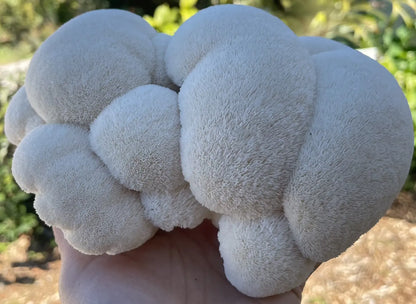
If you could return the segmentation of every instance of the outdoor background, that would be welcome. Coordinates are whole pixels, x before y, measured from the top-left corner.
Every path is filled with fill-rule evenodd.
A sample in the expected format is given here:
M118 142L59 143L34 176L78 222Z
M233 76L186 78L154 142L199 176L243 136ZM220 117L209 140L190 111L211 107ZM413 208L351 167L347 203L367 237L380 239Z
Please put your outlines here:
M355 48L370 48L370 53L396 77L407 98L415 121L416 113L416 0L399 1L305 0L242 0L238 1L204 0L161 1L157 0L138 1L116 0L0 0L0 304L39 303L60 303L57 289L59 270L59 254L56 249L51 230L43 225L34 212L32 205L33 197L20 191L13 179L10 169L14 146L9 144L3 133L4 114L11 97L23 83L30 58L39 45L62 24L79 14L90 10L102 8L120 8L134 12L142 16L158 30L172 35L180 24L199 10L211 5L227 3L245 4L262 8L279 17L299 35L322 36L336 40ZM339 257L324 264L312 275L305 286L303 303L416 303L416 206L414 197L416 177L416 157L414 157L408 178L402 192L386 215L376 226L345 253Z

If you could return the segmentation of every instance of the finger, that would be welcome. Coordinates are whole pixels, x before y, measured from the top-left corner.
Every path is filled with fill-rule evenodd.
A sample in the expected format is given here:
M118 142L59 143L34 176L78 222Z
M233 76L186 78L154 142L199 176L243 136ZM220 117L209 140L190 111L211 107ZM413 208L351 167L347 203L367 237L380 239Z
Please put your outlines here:
M76 262L79 263L83 263L88 261L92 259L94 257L92 256L88 256L81 253L75 249L69 244L65 238L63 233L62 230L56 227L52 227L57 245L60 253L62 262L65 263L69 260L72 263Z
M56 227L52 227L53 232L54 234L55 240L58 246L59 251L61 255L61 257L66 254L67 250L71 250L67 247L70 246L65 239L63 234L62 230Z

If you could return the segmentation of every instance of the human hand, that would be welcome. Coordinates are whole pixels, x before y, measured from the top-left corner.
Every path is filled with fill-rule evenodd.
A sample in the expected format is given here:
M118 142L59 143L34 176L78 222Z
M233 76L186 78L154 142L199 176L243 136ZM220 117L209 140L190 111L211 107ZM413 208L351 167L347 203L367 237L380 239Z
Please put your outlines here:
M92 256L82 254L74 249L67 243L59 229L54 229L56 239L61 255L62 262L60 282L60 296L63 304L126 303L225 303L229 304L236 303L283 303L287 304L300 303L301 289L297 288L287 293L265 298L250 298L241 293L231 285L225 277L222 260L218 251L217 230L210 222L206 221L198 227L192 230L186 229L176 229L169 233L160 231L150 240L140 247L131 251L112 256L108 255Z

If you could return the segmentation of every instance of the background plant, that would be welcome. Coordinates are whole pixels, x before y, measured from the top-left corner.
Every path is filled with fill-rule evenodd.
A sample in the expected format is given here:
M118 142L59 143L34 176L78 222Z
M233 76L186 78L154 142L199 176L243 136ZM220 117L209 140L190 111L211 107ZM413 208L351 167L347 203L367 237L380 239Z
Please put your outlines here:
M144 15L144 19L157 30L161 32L165 33L169 35L173 35L182 23L184 22L196 13L198 10L195 6L198 0L179 0L179 7L171 7L166 3L158 6L155 10L153 16L148 15Z
M11 172L11 161L14 148L7 140L4 134L4 115L9 101L11 97L22 83L23 75L18 75L15 80L7 85L4 81L0 83L0 172L0 242L7 242L16 239L20 234L33 232L33 230L39 223L37 217L30 211L32 204L32 197L22 192L14 181Z

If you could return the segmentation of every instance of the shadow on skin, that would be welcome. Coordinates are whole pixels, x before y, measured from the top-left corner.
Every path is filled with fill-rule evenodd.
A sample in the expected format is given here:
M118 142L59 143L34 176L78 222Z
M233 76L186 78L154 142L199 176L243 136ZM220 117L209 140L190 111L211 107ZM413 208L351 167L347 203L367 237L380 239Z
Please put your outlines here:
M59 229L54 229L56 239L61 253L62 265L60 283L60 294L62 303L121 303L185 303L300 303L301 289L298 288L287 293L271 297L258 299L248 297L242 294L229 283L224 274L223 263L218 250L217 230L208 220L194 229L176 229L169 233L159 231L153 238L137 249L117 255L88 256L80 253L74 249L67 243Z

